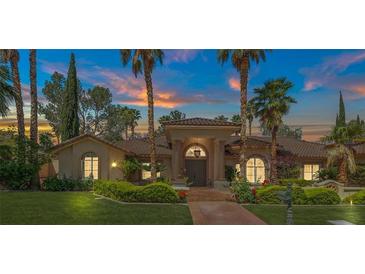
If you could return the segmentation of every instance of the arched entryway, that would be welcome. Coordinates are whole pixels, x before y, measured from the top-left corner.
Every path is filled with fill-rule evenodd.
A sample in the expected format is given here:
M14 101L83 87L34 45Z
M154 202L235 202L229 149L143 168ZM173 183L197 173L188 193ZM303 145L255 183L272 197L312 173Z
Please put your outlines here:
M206 186L207 182L207 159L208 157L207 152L202 146L198 144L193 144L195 145L190 145L187 149L185 153L185 163L186 177L188 178L188 182L193 186Z

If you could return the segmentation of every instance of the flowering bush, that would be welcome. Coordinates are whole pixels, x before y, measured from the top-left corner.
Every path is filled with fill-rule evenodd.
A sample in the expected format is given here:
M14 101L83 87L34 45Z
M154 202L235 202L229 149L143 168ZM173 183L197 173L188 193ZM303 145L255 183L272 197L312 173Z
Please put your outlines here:
M234 197L238 203L254 203L255 201L255 197L248 181L246 180L248 179L242 178L244 179L237 180L233 182L230 189L233 194Z
M270 184L270 181L267 179L265 179L262 184L264 186L266 186Z
M186 199L188 195L187 191L183 190L179 190L181 191L178 191L178 195L179 197L182 202L186 202Z

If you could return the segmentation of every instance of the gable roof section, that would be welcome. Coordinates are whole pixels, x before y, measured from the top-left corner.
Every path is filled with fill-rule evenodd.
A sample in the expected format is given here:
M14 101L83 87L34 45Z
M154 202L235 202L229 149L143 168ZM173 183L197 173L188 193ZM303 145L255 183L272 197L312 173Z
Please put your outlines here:
M132 140L122 141L121 146L127 148L125 149L129 149L137 155L143 156L146 155L148 156L150 153L150 145L147 140L140 140L136 139ZM168 148L164 146L156 144L156 155L166 156L167 155L171 155L171 149Z
M168 125L175 126L232 126L240 126L240 124L238 123L217 120L205 118L195 117L196 118L191 118L179 120L174 120L162 122L163 127L164 126L170 126Z
M309 158L326 158L326 149L324 144L295 139L290 137L277 137L277 142L280 147L284 150L290 152L298 157ZM250 137L258 140L262 140L271 143L271 137L261 136L255 137Z
M108 141L102 138L96 136L92 134L83 134L67 140L68 141L63 142L52 147L50 150L54 152L57 151L58 151L69 146L82 140L83 139L91 139L97 142L100 142L119 150L123 150L123 151L131 154L135 154L134 152L126 147L122 146L119 144Z

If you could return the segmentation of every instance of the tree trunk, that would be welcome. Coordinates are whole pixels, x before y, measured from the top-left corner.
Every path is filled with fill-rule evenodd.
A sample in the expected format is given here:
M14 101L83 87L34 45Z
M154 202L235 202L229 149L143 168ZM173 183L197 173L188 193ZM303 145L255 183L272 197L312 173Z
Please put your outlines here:
M20 80L18 64L19 58L19 54L17 50L10 50L12 51L10 59L12 74L13 83L16 94L15 100L17 117L18 133L19 138L18 145L18 157L20 162L25 162L25 130L24 119L23 102L21 88L21 84Z
M272 184L276 184L278 183L277 176L277 135L278 127L274 127L272 131L272 135L271 154L271 165L270 180Z
M38 146L37 148L38 140L38 129L37 110L38 106L37 101L37 91L36 68L36 50L32 49L34 50L30 50L29 56L30 68L30 84L31 106L31 113L30 134L30 138L32 142L31 162L34 166L38 166ZM33 190L39 190L39 177L37 171L32 179L31 186Z
M247 96L248 74L248 64L249 60L246 52L245 55L241 65L240 76L240 92L241 114L241 118L240 141L240 174L241 178L246 176L245 163L245 158L246 136L246 132L247 110Z
M144 64L144 74L146 85L147 90L148 110L148 131L150 146L151 169L151 181L155 181L157 176L156 167L156 148L155 143L154 122L154 110L153 93L153 89L151 72L147 69L146 64Z
M346 186L348 182L347 173L347 167L346 160L347 159L343 158L339 160L339 167L338 182L344 184Z
M249 120L249 136L251 136L252 122L253 121Z
M133 124L131 127L131 134L132 138L134 138L135 132L135 127Z

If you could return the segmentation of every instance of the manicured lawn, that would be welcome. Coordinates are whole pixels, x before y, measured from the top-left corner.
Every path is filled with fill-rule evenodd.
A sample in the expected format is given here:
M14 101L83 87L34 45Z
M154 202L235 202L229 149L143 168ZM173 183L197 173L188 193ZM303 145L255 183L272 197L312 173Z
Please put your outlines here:
M154 205L120 204L109 200L99 199L91 193L85 192L0 192L0 224L193 224L188 206L184 205Z
M356 224L365 224L365 206L344 206L293 206L294 224L303 225L312 225L329 224L327 220L344 220ZM286 207L278 205L245 205L244 207L252 212L268 224L285 224L286 220Z

